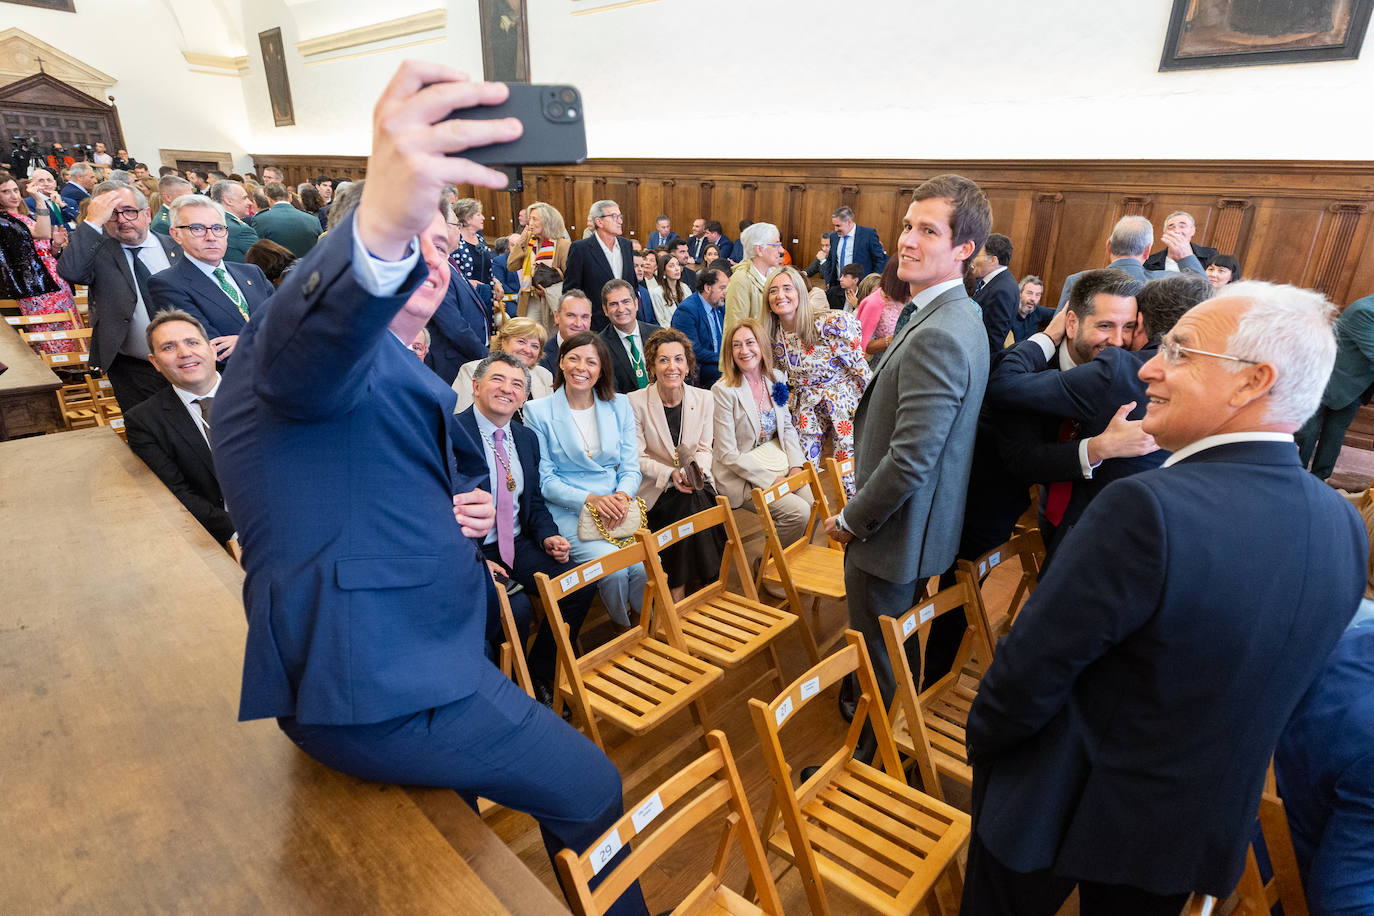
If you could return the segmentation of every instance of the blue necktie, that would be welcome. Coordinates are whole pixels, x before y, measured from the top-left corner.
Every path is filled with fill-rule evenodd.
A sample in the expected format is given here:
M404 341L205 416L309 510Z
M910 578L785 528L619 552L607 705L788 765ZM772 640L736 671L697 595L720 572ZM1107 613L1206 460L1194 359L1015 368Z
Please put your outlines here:
M716 308L708 306L708 318L711 328L713 346L713 350L719 353L722 329L721 323L722 319Z
M847 264L846 255L846 247L849 240L848 236L841 236L840 253L838 263L837 275Z

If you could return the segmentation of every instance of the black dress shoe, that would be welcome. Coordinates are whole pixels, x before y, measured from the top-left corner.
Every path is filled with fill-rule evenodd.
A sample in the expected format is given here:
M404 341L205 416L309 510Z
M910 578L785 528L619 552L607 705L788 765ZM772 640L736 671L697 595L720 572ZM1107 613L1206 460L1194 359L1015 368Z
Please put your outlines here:
M819 766L814 765L804 767L799 773L800 783L804 783L810 779L819 769Z
M533 694L536 701L547 707L552 708L553 704L553 694L551 686L547 681L535 677L532 681Z
M838 704L839 712L846 722L852 722L856 712L858 695L855 682L852 674L847 676L842 680L838 694Z

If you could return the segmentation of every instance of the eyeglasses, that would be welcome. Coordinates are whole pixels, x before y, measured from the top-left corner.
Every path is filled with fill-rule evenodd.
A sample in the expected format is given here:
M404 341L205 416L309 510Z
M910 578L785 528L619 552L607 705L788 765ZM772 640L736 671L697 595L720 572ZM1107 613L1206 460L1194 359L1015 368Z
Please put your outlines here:
M223 224L209 225L194 223L196 224L180 225L172 228L175 228L188 230L195 238L202 238L206 235L207 231L214 237L224 237L227 233L227 226Z
M136 219L142 211L135 208L123 208L112 211L112 215L115 219L125 221L132 221Z
M1202 350L1183 346L1172 340L1166 339L1161 342L1160 350L1164 357L1166 363L1172 366L1179 364L1181 354L1199 355L1206 356L1253 365L1258 365L1259 361L1252 360L1231 355Z
M624 219L623 214L616 212L618 213L606 213L601 215L598 219L611 219L621 221Z

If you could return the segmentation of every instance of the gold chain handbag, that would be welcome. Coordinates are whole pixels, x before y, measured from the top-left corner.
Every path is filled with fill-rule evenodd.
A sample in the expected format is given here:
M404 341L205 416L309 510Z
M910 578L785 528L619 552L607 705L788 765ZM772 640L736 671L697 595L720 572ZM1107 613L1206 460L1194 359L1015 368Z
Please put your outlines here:
M603 539L619 549L629 546L633 541L634 532L642 527L647 527L647 511L643 498L635 498L640 513L637 520L632 512L627 514L624 520L613 529L608 530L598 511L590 504L584 504L578 520L577 534L580 540L591 541Z

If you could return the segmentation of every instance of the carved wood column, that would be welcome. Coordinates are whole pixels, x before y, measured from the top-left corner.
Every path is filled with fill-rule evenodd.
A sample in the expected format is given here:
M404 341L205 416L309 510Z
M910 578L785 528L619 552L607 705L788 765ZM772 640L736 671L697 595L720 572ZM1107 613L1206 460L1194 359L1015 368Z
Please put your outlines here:
M564 175L563 180L563 203L562 212L570 237L575 240L581 238L581 233L584 222L584 217L576 212L576 179L570 175Z
M803 221L803 211L805 200L806 184L794 183L787 185L787 204L784 216L784 225L780 228L784 245L787 246L795 264L809 265L809 260L803 257L810 242L800 234ZM790 242L794 238L799 240L795 246Z
M1233 254L1243 262L1241 246L1242 231L1253 204L1249 199L1220 198L1217 202L1218 214L1209 244L1221 253Z
M894 250L887 253L891 256L896 256L896 247L901 235L906 214L911 204L915 191L915 187L899 187L896 192L897 204L894 210L895 217L892 224L891 230L887 237L893 240Z
M1326 211L1332 215L1330 226L1316 255L1308 286L1322 293L1334 301L1343 290L1339 289L1341 277L1345 269L1355 235L1362 217L1368 210L1368 204L1347 202L1331 204Z
M741 214L742 218L754 221L754 213L758 184L754 182L745 182L741 184Z
M1059 216L1061 212L1064 198L1060 192L1044 192L1035 194L1031 218L1031 234L1028 257L1026 261L1025 274L1044 277L1050 264L1049 259L1059 233Z
M1127 216L1141 216L1150 219L1153 201L1152 195L1126 195L1121 198L1118 205L1118 219Z
M701 181L699 185L700 191L700 196L699 211L703 218L709 221L715 218L712 213L712 196L715 182L709 181Z
M636 228L640 226L639 216L640 206L639 198L640 184L640 178L631 178L626 181L628 188L627 200L622 203L622 211L624 218L623 226L627 227Z

